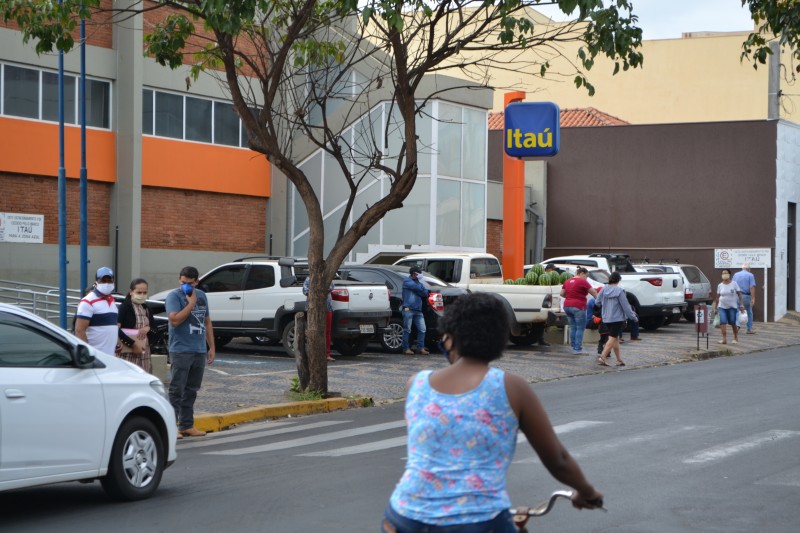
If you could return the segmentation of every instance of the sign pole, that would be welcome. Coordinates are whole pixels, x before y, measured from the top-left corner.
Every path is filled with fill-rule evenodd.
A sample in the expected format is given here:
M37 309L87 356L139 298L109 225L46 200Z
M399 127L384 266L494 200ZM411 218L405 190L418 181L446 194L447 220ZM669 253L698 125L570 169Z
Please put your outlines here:
M768 294L768 268L764 267L763 300L763 319L765 323L767 322L768 312L767 306L768 306L767 298Z

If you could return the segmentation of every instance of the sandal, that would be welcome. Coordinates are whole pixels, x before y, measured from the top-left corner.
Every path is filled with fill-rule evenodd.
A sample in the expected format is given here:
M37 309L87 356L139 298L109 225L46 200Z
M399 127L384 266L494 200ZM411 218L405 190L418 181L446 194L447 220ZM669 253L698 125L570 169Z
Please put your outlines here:
M598 357L598 364L602 366L610 366L602 357Z
M727 344L727 342L723 340L718 341L719 344Z
M616 366L626 366L626 364L622 361L618 361L616 364Z

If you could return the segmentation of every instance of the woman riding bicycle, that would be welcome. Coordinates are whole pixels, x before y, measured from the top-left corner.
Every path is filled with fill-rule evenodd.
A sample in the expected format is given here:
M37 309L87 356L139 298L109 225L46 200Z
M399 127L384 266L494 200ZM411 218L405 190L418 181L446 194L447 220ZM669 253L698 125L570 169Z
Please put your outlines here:
M508 340L509 322L502 302L494 295L477 293L462 297L448 307L438 326L443 333L441 347L451 366L434 371L422 371L409 380L405 412L408 428L407 465L386 509L381 531L386 533L441 532L475 533L479 532L512 533L516 530L509 512L510 502L506 489L506 473L514 454L518 429L522 430L548 471L559 481L576 489L572 501L574 507L591 509L602 507L602 495L585 478L578 465L558 439L543 407L530 386L522 377L490 367L489 363L501 357Z

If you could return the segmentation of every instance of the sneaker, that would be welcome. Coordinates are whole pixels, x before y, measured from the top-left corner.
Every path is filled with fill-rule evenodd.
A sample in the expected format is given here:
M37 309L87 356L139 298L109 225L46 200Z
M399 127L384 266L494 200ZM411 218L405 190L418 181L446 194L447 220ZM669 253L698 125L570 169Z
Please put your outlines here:
M180 430L180 434L186 437L199 437L204 436L207 434L205 431L197 430L196 428L192 427L184 430Z
M588 355L588 353L583 351L577 351L573 350L573 355ZM601 351L600 353L602 353Z
M549 342L542 340L538 342L538 345L541 346L546 347L550 347L551 345Z
M417 354L424 355L429 355L430 351L425 348L421 348L416 351Z
M178 431L177 436L177 440L180 440L184 438L180 431Z
M406 355L414 355L415 352L414 351L410 349L406 349L403 353Z
M641 338L639 337L631 337L630 341L641 341Z

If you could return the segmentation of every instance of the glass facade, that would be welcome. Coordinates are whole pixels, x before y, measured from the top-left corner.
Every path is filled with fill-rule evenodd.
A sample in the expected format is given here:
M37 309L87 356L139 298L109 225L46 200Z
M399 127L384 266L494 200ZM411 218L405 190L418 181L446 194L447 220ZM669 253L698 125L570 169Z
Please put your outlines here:
M353 250L350 260L358 260L358 254L374 255L377 251L397 251L415 248L485 251L487 111L433 100L426 102L417 118L418 161L419 173L414 187L400 209L391 211L360 240ZM392 183L387 176L364 172L364 163L370 160L376 150L381 152L383 163L390 167L396 164L403 142L402 117L394 106L383 102L342 133L351 148L350 169L358 183L358 190L348 226L370 206L388 194ZM349 192L343 173L333 158L319 151L301 165L321 201L324 223L326 254L332 249ZM307 256L309 229L305 207L297 191L292 187L290 206L291 254L298 256Z

